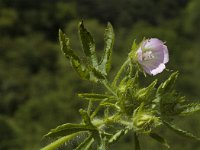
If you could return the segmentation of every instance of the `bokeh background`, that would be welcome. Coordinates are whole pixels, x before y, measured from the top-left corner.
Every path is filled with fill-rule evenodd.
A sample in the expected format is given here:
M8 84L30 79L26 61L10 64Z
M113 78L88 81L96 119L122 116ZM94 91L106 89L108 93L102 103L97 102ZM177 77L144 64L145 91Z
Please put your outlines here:
M61 53L59 46L57 33L59 28L63 29L71 39L73 49L78 53L81 52L81 49L77 32L77 24L81 19L85 19L85 24L94 37L97 44L97 50L101 54L103 50L103 35L106 24L109 20L113 25L115 30L116 36L111 77L119 66L126 58L134 38L138 43L144 38L157 37L166 42L169 49L170 57L170 61L167 66L169 70L158 76L162 80L169 75L171 70L179 70L180 74L176 88L189 99L194 100L200 100L200 0L0 0L0 150L36 150L40 148L42 136L57 125L68 122L79 122L80 120L78 109L87 105L75 95L79 92L92 91L99 88L90 83L80 80ZM160 133L167 138L173 150L200 150L200 143L192 140L180 137L166 129L159 129ZM200 136L200 112L191 116L177 119L178 126ZM116 150L132 150L134 145L133 141L133 137L130 133L118 143L110 148ZM140 137L143 150L162 150L164 148L149 138L145 137Z

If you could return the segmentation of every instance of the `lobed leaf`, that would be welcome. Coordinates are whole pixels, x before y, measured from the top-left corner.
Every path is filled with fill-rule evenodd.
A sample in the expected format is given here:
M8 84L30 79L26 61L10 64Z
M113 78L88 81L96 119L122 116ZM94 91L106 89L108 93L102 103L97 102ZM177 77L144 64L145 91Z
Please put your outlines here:
M99 80L105 80L106 78L104 74L96 68L92 67L91 66L91 70L94 76Z
M169 144L167 142L164 138L159 135L155 133L150 133L149 136L157 141L163 145L168 148L170 148Z
M182 109L181 113L179 114L182 115L187 115L195 112L200 111L200 103L190 103L192 104L188 104L183 106L182 105L180 109Z
M104 50L104 54L102 59L99 65L99 67L102 73L106 75L107 75L110 69L112 56L112 51L114 43L114 33L112 25L109 22L105 31L104 37L105 43Z
M91 135L83 141L75 150L90 150L90 148L91 146L94 141L94 138L93 140L92 135Z
M165 121L162 122L170 129L176 133L182 136L190 138L195 140L200 141L200 138L187 131L185 131L177 127L176 126Z
M69 38L65 37L67 36L61 31L63 30L59 30L59 40L61 48L61 50L64 54L64 56L68 59L72 58L76 60L79 60L78 56L76 55L75 54L72 50L70 46Z
M58 139L50 144L40 149L41 150L55 150L56 149L65 143L71 140L80 134L80 132L76 132L78 133L74 133L63 137Z
M80 59L72 50L70 46L69 38L67 38L65 34L60 30L59 31L59 38L61 49L61 50L64 54L65 57L70 60L71 64L77 73L78 73L81 78L85 80L89 80L90 78L90 76L88 68L87 68L82 64Z
M138 136L135 132L134 134L134 140L135 146L135 150L141 150L139 141Z
M81 93L79 94L78 95L78 96L87 100L97 101L101 101L102 100L111 98L112 100L113 96L103 94L89 93Z
M82 20L79 24L79 33L82 44L83 50L85 54L90 60L92 63L93 67L97 68L96 67L98 66L98 62L95 49L95 43L93 37L91 35L84 26L84 24Z
M50 130L50 132L44 136L44 138L51 137L58 137L65 136L69 134L76 133L74 132L87 131L92 131L96 130L95 128L87 125L80 124L76 124L66 123L68 124L64 124L59 126L54 129Z

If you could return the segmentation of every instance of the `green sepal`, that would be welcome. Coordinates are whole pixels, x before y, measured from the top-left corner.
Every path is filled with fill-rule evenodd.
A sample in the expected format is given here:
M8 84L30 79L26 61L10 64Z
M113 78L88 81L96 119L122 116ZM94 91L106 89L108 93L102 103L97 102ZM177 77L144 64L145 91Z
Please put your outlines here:
M105 43L104 48L104 54L102 59L99 65L99 68L102 73L106 75L107 75L110 70L111 66L112 52L113 47L114 43L114 35L115 37L112 25L109 22L107 25L107 28L105 29L104 38Z
M82 44L82 46L84 53L86 56L87 57L88 57L92 64L92 66L96 68L98 66L98 62L95 49L95 43L93 38L89 32L87 30L84 25L83 21L82 20L79 24L79 33Z
M166 140L162 137L156 133L151 133L153 132L149 133L149 136L157 141L169 149L170 147Z
M200 138L187 131L185 131L177 127L176 126L165 121L163 121L164 125L166 125L166 127L167 127L176 133L184 137L187 137L195 140L200 141Z

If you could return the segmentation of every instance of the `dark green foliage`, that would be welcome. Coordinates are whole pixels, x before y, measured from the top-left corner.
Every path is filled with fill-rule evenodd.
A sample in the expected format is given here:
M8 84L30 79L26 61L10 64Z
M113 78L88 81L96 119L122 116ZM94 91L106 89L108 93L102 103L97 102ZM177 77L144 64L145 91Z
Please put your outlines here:
M170 148L169 144L166 142L166 140L159 135L155 133L150 133L149 136L156 140L160 143L168 148Z

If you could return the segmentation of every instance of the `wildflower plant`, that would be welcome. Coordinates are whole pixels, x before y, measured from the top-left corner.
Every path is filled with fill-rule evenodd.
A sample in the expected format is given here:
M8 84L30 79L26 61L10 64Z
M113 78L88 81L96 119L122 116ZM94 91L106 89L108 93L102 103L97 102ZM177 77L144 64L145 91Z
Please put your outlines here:
M91 35L85 27L83 21L79 23L78 30L82 46L86 61L83 62L81 58L77 56L70 46L70 39L59 29L59 38L61 49L66 59L70 61L71 65L80 77L81 79L100 84L105 88L105 93L80 93L77 95L88 103L88 108L79 110L82 120L79 124L69 123L64 124L57 127L44 136L44 138L51 138L55 139L54 141L42 148L42 150L51 150L58 149L64 144L74 139L78 136L83 135L82 141L77 142L72 149L77 150L108 150L111 145L119 141L121 137L130 132L134 135L135 150L140 150L140 145L138 137L143 134L149 136L168 148L170 147L166 140L156 132L157 127L165 127L170 129L180 135L196 140L200 140L200 138L192 134L177 127L174 123L175 117L188 115L197 111L200 110L200 104L197 102L192 102L187 100L174 89L175 82L178 76L178 72L174 72L163 82L159 84L157 79L144 88L140 83L140 75L144 74L155 75L162 72L165 68L165 64L169 61L169 56L167 47L165 43L156 38L148 39L144 39L139 45L134 41L130 52L126 60L116 74L113 80L109 80L108 76L111 66L112 51L114 42L114 33L112 25L108 23L105 33L104 38L105 43L104 48L104 53L100 61L98 61L95 48L95 43Z

